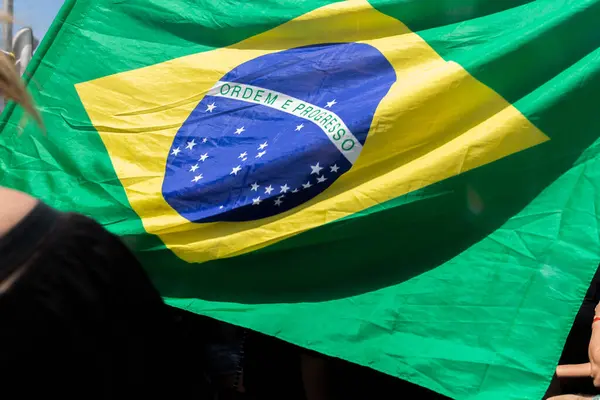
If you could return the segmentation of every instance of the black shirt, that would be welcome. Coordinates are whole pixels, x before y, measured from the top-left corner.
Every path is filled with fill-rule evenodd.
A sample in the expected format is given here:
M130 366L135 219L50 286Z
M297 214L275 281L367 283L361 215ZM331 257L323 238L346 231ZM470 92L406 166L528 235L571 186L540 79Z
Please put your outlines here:
M116 236L109 233L93 220L77 214L58 212L40 203L24 220L0 240L0 283L18 270L23 273L0 298L0 397L8 399L50 398L69 399L200 398L202 376L201 369L186 358L185 344L180 341L170 314L136 259Z

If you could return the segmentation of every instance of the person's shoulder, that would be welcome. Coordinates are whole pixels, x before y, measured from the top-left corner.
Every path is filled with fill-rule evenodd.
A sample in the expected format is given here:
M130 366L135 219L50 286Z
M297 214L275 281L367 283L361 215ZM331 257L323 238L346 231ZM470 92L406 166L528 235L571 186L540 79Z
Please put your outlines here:
M15 226L26 216L31 212L38 202L38 200L24 193L10 189L0 187L0 236L3 236Z

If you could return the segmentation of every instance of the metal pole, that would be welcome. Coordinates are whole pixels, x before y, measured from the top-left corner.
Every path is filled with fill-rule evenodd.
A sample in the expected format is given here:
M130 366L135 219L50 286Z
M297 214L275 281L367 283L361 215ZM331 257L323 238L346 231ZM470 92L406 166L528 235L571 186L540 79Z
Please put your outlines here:
M13 33L13 25L12 18L14 14L14 0L3 0L3 10L5 14L11 18L11 20L4 24L3 29L4 47L6 51L10 52L12 51Z

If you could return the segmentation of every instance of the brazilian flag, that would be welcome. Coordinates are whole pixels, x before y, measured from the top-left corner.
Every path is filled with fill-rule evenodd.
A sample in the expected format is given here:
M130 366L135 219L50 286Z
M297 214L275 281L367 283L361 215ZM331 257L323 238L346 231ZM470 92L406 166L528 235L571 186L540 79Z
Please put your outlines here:
M45 121L47 134L30 124L21 132L22 110L9 106L0 125L0 183L35 195L55 207L87 214L129 242L169 304L268 334L327 355L343 358L460 399L541 399L550 380L574 316L600 260L600 110L600 0L303 0L214 1L210 0L67 0L25 75Z

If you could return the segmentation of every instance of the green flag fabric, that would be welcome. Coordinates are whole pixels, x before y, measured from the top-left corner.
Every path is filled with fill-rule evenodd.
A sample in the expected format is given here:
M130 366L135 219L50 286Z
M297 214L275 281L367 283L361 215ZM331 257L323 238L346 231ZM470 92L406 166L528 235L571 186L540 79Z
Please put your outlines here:
M39 197L56 208L90 215L130 244L169 304L268 334L316 351L369 367L459 399L537 399L544 394L585 291L599 263L600 120L596 106L600 90L600 0L364 0L336 1L82 0L67 0L31 63L25 78L42 113L47 133L29 123L21 133L22 110L11 105L3 113L0 140L0 183Z

